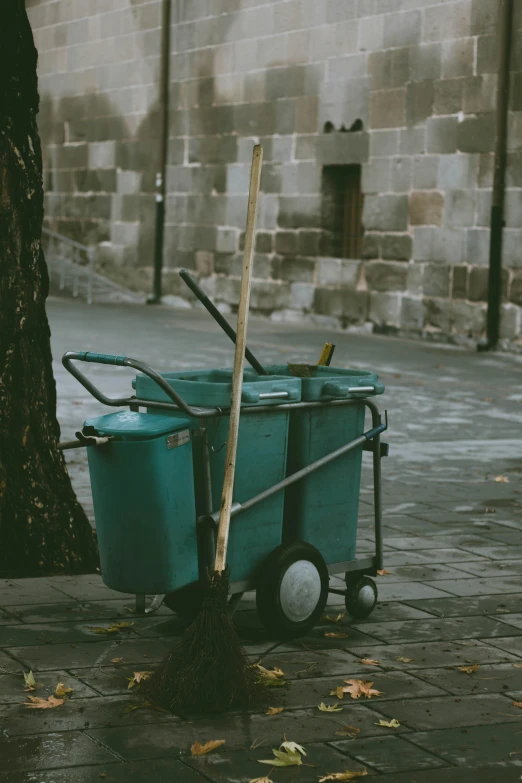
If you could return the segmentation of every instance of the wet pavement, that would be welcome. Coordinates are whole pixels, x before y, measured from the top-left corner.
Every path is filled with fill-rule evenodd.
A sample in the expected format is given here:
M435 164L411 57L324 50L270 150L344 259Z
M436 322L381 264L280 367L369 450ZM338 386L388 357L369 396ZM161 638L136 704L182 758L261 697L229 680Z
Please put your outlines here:
M370 617L356 622L347 614L335 624L323 621L303 639L282 643L269 637L258 622L253 594L246 594L234 616L251 660L284 670L286 686L277 690L281 714L231 712L223 716L172 716L140 705L138 687L128 689L133 673L152 669L183 631L182 621L165 607L146 619L133 614L133 598L107 589L98 576L0 581L0 781L15 783L85 783L93 781L246 783L266 775L275 783L316 781L331 773L366 771L388 783L489 783L522 779L522 646L522 358L473 352L429 343L276 324L252 318L248 345L264 363L315 362L325 341L337 343L334 365L376 369L387 390L378 405L388 408L390 455L383 463L385 567L390 573L378 578L379 604ZM63 298L49 301L62 438L70 440L86 418L106 412L62 367L59 356L66 350L86 350L129 355L164 369L231 366L232 346L203 312L152 307L86 305ZM364 456L357 554L373 552L371 462ZM303 766L280 769L260 764L285 737L306 747ZM85 451L71 451L67 456L73 484L89 516L93 513ZM93 365L87 374L110 395L128 394L132 372ZM337 698L329 693L350 678L371 680L381 694L370 699ZM64 705L40 711L22 705L28 695L48 699L60 682L73 689ZM192 743L223 738L227 743L206 756L190 756ZM32 669L41 688L25 694L22 671ZM98 634L91 629L123 621L134 623L110 634ZM328 615L343 614L342 597L330 595ZM340 713L320 712L320 702L342 706ZM395 719L401 724L395 728L376 724ZM325 637L331 630L347 636Z

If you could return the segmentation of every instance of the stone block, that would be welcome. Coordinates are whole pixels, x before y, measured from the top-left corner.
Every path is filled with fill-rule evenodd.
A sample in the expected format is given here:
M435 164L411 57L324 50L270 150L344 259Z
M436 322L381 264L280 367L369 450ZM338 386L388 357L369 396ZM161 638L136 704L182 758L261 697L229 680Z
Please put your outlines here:
M410 126L422 123L432 114L434 102L434 81L424 81L422 82L412 82L407 85L406 102L406 124Z
M214 273L214 253L207 251L196 251L195 256L195 262L196 270L201 277L208 277Z
M513 112L508 115L508 149L513 151L522 149L522 112Z
M318 114L319 100L317 96L307 96L303 97L298 97L296 102L295 117L295 132L300 133L314 133L317 131L318 119Z
M391 158L382 157L372 160L368 163L365 163L362 168L362 180L361 184L362 190L365 194L374 193L386 192L390 190L391 172Z
M401 329L418 331L423 329L424 324L425 310L422 299L405 296L402 297L401 308L400 325Z
M386 261L370 261L364 265L365 276L369 290L382 292L387 291L401 291L406 289L408 268L406 264L398 262Z
M488 268L473 266L470 271L469 280L469 292L468 296L471 301L487 301L488 283L488 276L489 272Z
M412 256L412 237L408 234L383 234L381 240L381 248L382 258L388 260L393 260L408 261Z
M375 51L383 48L384 28L384 16L370 16L372 17L360 18L358 26L359 30L358 49L361 51Z
M472 36L477 36L496 33L498 29L499 17L499 4L498 0L472 0L471 7L471 15L470 32Z
M462 109L463 97L463 93L465 78L446 78L448 79L439 80L434 83L433 114L437 115L443 115L456 114Z
M518 188L522 187L522 153L516 152L508 152L507 161L506 184L508 188Z
M452 306L453 324L455 332L475 338L479 337L484 333L486 320L486 310L484 306L462 301L453 301Z
M453 155L442 155L439 160L438 187L442 190L462 190L475 188L477 183L478 165L478 156L474 155L468 155L457 154Z
M369 55L368 62L368 70L371 80L371 86L373 90L381 90L402 87L409 81L410 75L410 48L402 48L400 49L389 49L386 51L378 51Z
M417 297L422 295L422 284L423 280L424 264L410 262L408 265L407 290L410 295Z
M425 13L423 36L423 40L427 42L432 41L441 41L454 38L462 38L470 35L470 3L462 1L449 4L445 3L426 8Z
M327 60L327 81L341 81L346 82L346 80L366 76L367 55L360 53L358 54L352 54Z
M125 194L134 194L140 192L141 172L138 171L124 170L117 169L117 192L122 195Z
M444 203L444 196L438 191L413 191L410 195L410 223L413 225L441 225Z
M465 227L472 226L474 221L476 197L476 191L470 190L452 190L445 193L444 225L448 227L460 226Z
M294 256L285 256L277 260L273 265L273 276L279 279L292 282L301 282L312 283L314 278L315 269L316 263L315 259L305 258Z
M474 38L453 38L442 43L442 74L444 79L466 76L470 76L473 74L474 60Z
M422 154L426 152L426 146L427 142L426 135L426 127L422 126L413 128L403 129L400 132L399 150L401 154L411 155Z
M490 231L487 229L472 229L467 232L467 260L469 264L486 266L489 264L490 242Z
M365 232L362 243L362 258L367 259L375 259L380 257L381 238L381 234L378 234Z
M488 113L475 116L466 117L458 124L457 141L458 149L463 152L476 153L491 152L494 148L495 138L496 134L495 127L495 117L494 113Z
M227 193L248 193L250 180L250 166L243 164L231 164L226 166L226 189Z
M384 327L399 328L401 324L401 295L398 293L387 293L371 292L370 297L369 318L371 322L378 326Z
M218 226L216 230L216 251L219 253L233 253L237 250L239 230L226 227Z
M363 219L363 224L367 230L388 231L403 231L407 229L408 221L408 195L372 195L365 198L364 202Z
M265 163L262 168L260 187L260 190L264 193L277 193L281 191L281 183L282 179L281 172L281 164L277 163Z
M338 318L342 318L351 323L365 321L367 316L368 296L367 291L356 291L348 289L338 289L315 287L314 306L314 310L318 315L332 316Z
M513 273L509 290L509 301L518 305L522 306L522 272L517 271Z
M403 126L405 122L406 88L382 90L372 92L370 98L370 128L391 128Z
M297 136L295 144L295 159L298 160L304 159L315 160L317 157L317 148L318 136L306 136ZM290 150L287 159L288 161L291 156L291 152Z
M519 71L511 74L510 94L510 110L519 112L522 111L522 72Z
M498 73L498 48L499 44L497 35L478 36L477 43L477 74L488 73L492 74Z
M297 241L298 237L297 232L280 231L275 234L275 249L277 253L284 254L290 254L295 255L297 252Z
M397 154L399 146L399 131L394 129L395 130L376 130L371 132L370 137L370 154L372 159L376 157L385 156L391 156Z
M522 231L519 230L505 229L503 233L503 262L505 266L513 268L522 268Z
M273 235L270 233L261 231L257 231L255 239L255 250L260 253L271 253L273 249Z
M341 259L322 257L317 260L317 281L320 286L346 286L352 288L356 288L360 270L361 262L349 259Z
M468 291L468 267L465 265L457 265L453 267L452 290L452 299L467 299Z
M450 264L457 264L464 261L466 232L463 230L421 226L414 228L413 253L414 260L425 261L437 261L446 262Z
M478 114L486 112L494 112L496 105L496 93L497 77L493 74L484 74L465 79L462 108L465 114Z
M430 156L416 156L413 160L413 187L417 190L427 189L428 190L436 189L438 182L438 177L439 157L432 155Z
M288 282L270 281L260 281L254 280L252 284L251 299L251 306L253 310L270 311L288 307L290 296L290 285Z
M298 232L298 254L305 256L317 256L319 253L320 241L322 233L320 230L304 230Z
M451 329L452 317L452 304L449 300L434 298L424 299L425 303L426 324L438 330L448 333Z
M334 132L329 134L324 134L317 139L317 159L320 164L325 165L338 165L362 163L368 160L369 150L369 134L365 132L345 133Z
M420 11L416 10L403 13L388 14L386 17L384 28L383 48L386 49L410 46L419 43L421 34L422 18Z
M442 153L446 154L456 152L459 123L457 117L432 117L427 120L427 149L428 153Z
M231 305L237 305L239 301L241 282L240 278L218 276L216 280L215 296L217 301L221 301Z
M410 58L411 76L412 81L416 81L423 82L427 80L435 80L440 78L441 74L441 52L442 48L440 43L432 44L421 44L417 46L412 50Z
M311 284L297 282L291 284L290 288L289 305L291 309L296 309L308 311L312 310L315 293L315 287Z
M431 264L427 263L424 268L423 279L423 292L425 296L436 297L448 297L450 288L451 268L449 265L437 264Z
M479 190L475 191L476 197L476 204L475 225L489 228L491 224L491 215L492 191L488 189L489 190Z
M520 337L522 329L522 311L517 305L509 304L503 304L501 310L500 337L506 339L515 339Z

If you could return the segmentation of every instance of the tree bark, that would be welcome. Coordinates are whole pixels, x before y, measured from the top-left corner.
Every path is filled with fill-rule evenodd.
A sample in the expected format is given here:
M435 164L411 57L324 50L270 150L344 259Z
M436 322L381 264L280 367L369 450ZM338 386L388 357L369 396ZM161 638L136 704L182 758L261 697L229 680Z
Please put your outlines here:
M41 243L43 208L42 158L36 118L38 110L37 55L23 0L0 1L0 574L12 576L32 576L60 573L93 573L98 565L97 549L93 532L72 488L62 452L58 450L59 428L56 416L56 388L52 370L50 331L45 309L49 280Z

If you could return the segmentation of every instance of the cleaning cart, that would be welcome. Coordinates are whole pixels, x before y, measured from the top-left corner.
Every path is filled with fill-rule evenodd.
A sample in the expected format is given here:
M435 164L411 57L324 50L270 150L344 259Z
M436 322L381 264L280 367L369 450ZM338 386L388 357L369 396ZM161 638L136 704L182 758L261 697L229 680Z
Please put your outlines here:
M374 373L326 367L312 368L310 378L293 377L287 366L263 367L264 375L245 369L228 561L231 575L231 611L246 591L255 590L259 614L265 626L279 637L303 635L321 618L329 592L344 595L347 611L359 619L370 614L377 600L377 588L372 578L383 565L381 514L381 458L388 453L379 436L388 428L372 398L385 390ZM89 352L67 352L62 359L65 367L102 405L125 409L85 421L76 446L87 446L103 580L112 589L136 595L137 611L152 612L164 602L187 617L197 612L201 585L213 561L230 401L231 370L214 370L160 374L143 362L129 358ZM360 559L355 556L362 451L367 450L373 454L375 534L375 554ZM113 399L104 395L80 370L75 362L99 363L136 369L135 396ZM345 572L346 590L329 586L329 575ZM365 410L370 414L371 426L364 430ZM146 596L155 596L147 609Z

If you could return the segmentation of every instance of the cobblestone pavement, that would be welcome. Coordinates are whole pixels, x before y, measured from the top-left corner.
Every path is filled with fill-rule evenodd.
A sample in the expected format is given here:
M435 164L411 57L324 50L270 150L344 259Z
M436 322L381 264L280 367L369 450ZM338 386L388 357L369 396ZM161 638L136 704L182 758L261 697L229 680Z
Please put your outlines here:
M15 783L90 783L96 780L157 783L185 782L244 783L268 774L275 783L316 781L329 773L366 770L387 783L509 783L522 778L522 687L522 576L521 483L522 363L514 356L476 354L446 347L382 337L331 333L319 328L287 327L252 318L249 345L262 361L314 361L326 339L337 342L335 364L377 369L388 390L379 403L390 411L390 456L383 464L385 565L390 574L378 578L380 602L371 617L356 623L346 614L334 628L347 637L325 637L334 626L325 622L303 639L282 643L267 636L258 623L252 594L244 597L235 616L251 660L284 670L287 686L279 692L284 711L276 715L231 712L222 716L174 716L138 706L138 693L127 688L133 672L149 670L172 645L184 626L166 607L150 618L132 617L132 598L107 589L98 576L0 581L0 780ZM231 365L232 348L204 313L134 306L88 306L56 298L49 302L63 439L70 439L86 417L104 412L63 369L58 359L66 349L103 351L139 357L160 368ZM31 669L42 686L35 695L47 698L60 682L73 689L65 705L47 710L26 709L22 671ZM322 713L317 705L339 701L329 693L349 677L371 680L382 694L370 700L343 698L339 713ZM274 770L260 763L285 736L307 748L306 765ZM372 551L371 474L367 462L363 471L358 553ZM68 452L74 488L91 516L92 507L84 452ZM114 395L129 388L129 372L93 366L88 374ZM191 757L191 743L223 738L227 743L207 756ZM89 628L124 619L135 624L111 635L98 635ZM340 596L330 596L329 615L343 612ZM395 729L376 724L393 718L401 724Z

